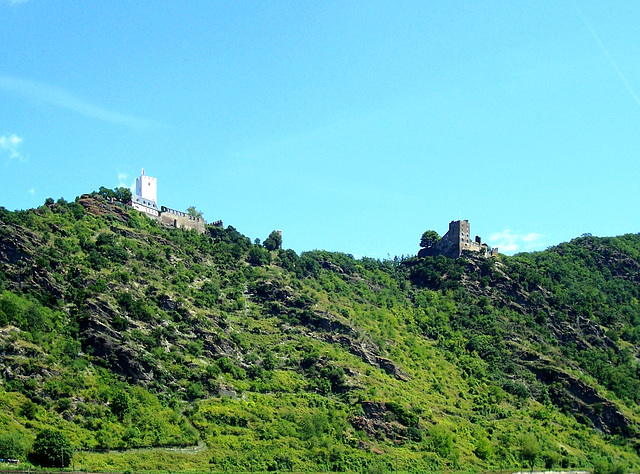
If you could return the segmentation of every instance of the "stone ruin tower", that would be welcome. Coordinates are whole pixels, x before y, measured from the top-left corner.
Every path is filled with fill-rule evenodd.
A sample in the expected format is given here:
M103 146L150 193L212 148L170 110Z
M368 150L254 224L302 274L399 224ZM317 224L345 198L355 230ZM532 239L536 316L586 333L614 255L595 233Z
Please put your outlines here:
M471 240L470 235L470 227L469 220L465 220L451 221L449 225L449 231L430 249L421 249L418 255L420 257L442 255L451 258L459 258L464 251L476 252L486 257L499 255L497 247L490 250L487 244L482 242L480 236L475 236L475 239Z

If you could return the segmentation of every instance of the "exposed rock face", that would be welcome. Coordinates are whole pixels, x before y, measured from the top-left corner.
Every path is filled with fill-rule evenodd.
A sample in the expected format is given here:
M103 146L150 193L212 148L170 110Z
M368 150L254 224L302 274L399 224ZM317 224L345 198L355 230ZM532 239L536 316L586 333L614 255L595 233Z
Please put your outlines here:
M369 401L363 401L360 405L364 414L356 416L351 419L352 426L357 430L365 432L368 437L372 438L392 440L395 443L399 444L403 443L409 439L416 441L422 439L416 425L412 428L402 423L407 423L393 411L393 407L388 404ZM365 443L360 443L358 447L366 450L369 446Z
M535 373L538 379L551 387L549 394L553 402L564 409L569 411L575 415L586 417L596 429L606 434L621 434L628 435L632 425L631 421L622 414L615 404L600 395L594 388L556 367L551 366L547 361L537 358L528 363L528 367Z
M108 215L124 224L126 224L128 220L128 215L126 209L121 205L116 204L116 202L111 202L103 198L85 194L80 197L77 202L83 206L90 214L101 216Z
M399 380L408 381L408 375L398 368L392 360L379 356L380 348L373 344L365 341L357 340L346 335L338 334L323 334L322 340L334 344L339 344L344 347L347 347L350 353L357 356L366 363L374 367L382 369L388 374L393 376Z
M149 363L145 363L140 356L142 351L131 347L123 339L121 334L110 327L107 323L114 314L103 305L88 301L87 308L91 316L80 321L80 330L83 337L83 350L102 359L106 365L116 372L139 382L148 382L154 379L154 368Z
M354 417L351 422L355 429L363 431L369 436L380 438L384 437L392 439L397 432L399 424L396 422L389 422L390 414L384 404L370 401L365 401L361 403L364 415Z
M23 228L8 224L0 223L0 261L7 270L13 270L22 267L30 266L35 262L32 256L34 248L41 244L40 239L30 232L26 232Z
M18 237L14 234L15 230L11 227L3 224L1 228L6 232L0 233L0 262L4 264L14 265L21 261L25 262L32 261L32 259L29 254L29 250L26 246L23 237Z
M393 361L382 356L380 347L359 335L355 327L345 318L327 312L313 309L313 301L303 299L295 296L290 288L280 286L277 282L265 280L257 283L254 288L254 296L259 301L269 304L279 312L287 313L299 310L300 323L314 330L314 336L319 339L348 348L350 353L357 356L366 363L382 370L400 380L407 381L408 377Z

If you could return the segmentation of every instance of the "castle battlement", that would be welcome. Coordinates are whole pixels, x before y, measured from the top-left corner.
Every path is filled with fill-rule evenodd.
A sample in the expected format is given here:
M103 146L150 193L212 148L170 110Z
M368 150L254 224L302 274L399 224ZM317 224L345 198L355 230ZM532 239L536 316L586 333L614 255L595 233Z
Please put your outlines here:
M199 217L190 216L188 213L169 208L165 206L161 206L161 211L162 213L166 213L174 215L181 217L188 218L189 220L200 221L204 221L204 219Z

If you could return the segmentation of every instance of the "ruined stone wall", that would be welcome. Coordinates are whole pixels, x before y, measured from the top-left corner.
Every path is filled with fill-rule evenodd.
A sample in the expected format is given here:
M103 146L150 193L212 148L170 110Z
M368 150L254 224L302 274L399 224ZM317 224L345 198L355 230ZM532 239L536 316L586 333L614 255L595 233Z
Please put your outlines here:
M204 233L205 229L205 222L203 218L193 217L184 212L175 210L162 206L162 211L160 214L160 222L165 225L172 227L186 229L194 229L200 234Z
M462 236L465 230L464 223L465 221L451 221L449 225L449 230L436 244L434 248L435 254L440 254L451 258L455 258L459 257L463 249L462 246L463 243ZM466 229L468 233L468 221L467 223Z
M464 251L475 252L480 253L484 256L498 256L498 249L493 249L489 253L487 244L482 243L480 237L476 236L474 240L471 239L470 230L470 225L468 220L450 221L448 232L436 243L432 249L423 249L418 253L418 257L441 255L451 258L457 258L461 256Z

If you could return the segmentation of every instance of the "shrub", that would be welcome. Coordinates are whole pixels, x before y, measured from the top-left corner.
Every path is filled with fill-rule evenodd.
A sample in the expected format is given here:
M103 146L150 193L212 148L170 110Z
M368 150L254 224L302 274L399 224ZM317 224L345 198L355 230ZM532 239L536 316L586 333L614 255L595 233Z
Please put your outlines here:
M258 246L253 246L249 251L248 257L248 261L251 265L258 266L262 266L269 265L271 260L270 254L265 248Z
M24 435L15 432L6 433L0 434L0 458L5 459L24 459L30 447L28 440Z
M392 412L396 417L397 421L404 425L408 427L416 427L419 421L418 417L415 413L411 413L399 404L395 402L391 401L392 402L386 402L386 408Z
M110 408L112 412L119 420L123 420L125 415L130 412L132 405L131 399L129 395L126 391L122 390L118 390L114 395L111 400L109 404Z

